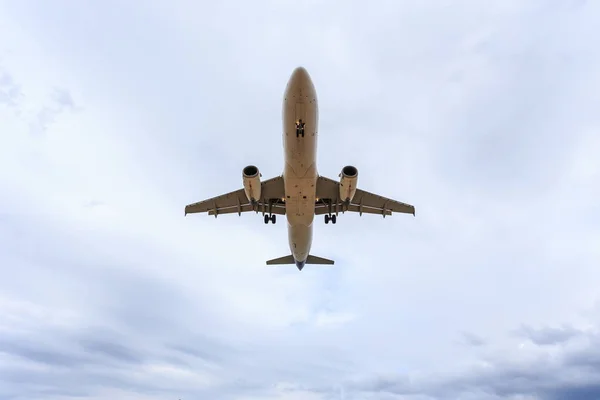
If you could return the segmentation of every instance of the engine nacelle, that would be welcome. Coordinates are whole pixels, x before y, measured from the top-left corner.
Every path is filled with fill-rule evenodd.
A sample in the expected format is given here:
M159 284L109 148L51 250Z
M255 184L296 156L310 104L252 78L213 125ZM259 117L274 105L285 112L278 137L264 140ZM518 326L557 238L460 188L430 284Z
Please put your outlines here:
M348 202L352 200L356 192L357 186L358 175L358 171L356 167L352 166L345 166L339 176L341 177L340 182L339 188L339 192L340 200L343 201Z
M261 196L261 183L260 179L261 175L257 167L252 165L248 165L243 170L243 184L245 193L249 201L253 203L260 200Z

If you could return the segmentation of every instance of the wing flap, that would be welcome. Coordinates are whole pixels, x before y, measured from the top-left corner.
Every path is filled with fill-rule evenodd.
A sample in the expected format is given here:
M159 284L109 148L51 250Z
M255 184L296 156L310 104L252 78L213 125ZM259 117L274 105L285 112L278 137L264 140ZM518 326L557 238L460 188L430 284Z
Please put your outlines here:
M345 211L369 214L385 215L388 216L392 215L392 211L388 209L383 209L363 206L361 211L360 205L351 204L349 205L340 204L338 208L338 212L347 212ZM330 207L326 206L319 206L315 208L315 215L322 215L330 213L329 208ZM335 205L332 209L331 213L336 214Z
M252 204L246 204L242 206L238 209L238 207L218 208L216 211L217 215L225 214L240 213L249 212L251 211L262 212L262 202L258 202L255 208ZM286 210L284 206L278 204L276 205L272 205L271 210L272 214L282 215L286 215ZM214 209L208 210L208 215L215 215L215 211ZM265 212L268 213L268 207L269 206L265 205Z

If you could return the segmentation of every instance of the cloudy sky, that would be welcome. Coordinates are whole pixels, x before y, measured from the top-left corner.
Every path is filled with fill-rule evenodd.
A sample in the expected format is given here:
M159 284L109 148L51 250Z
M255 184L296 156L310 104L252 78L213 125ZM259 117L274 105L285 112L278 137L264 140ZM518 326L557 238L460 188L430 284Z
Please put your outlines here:
M600 398L600 55L600 2L586 1L372 1L251 1L18 1L0 1L0 399L217 399L548 400ZM264 261L289 254L284 223L264 225L261 215L183 216L184 205L240 188L242 167L255 163L266 179L282 173L281 104L286 81L297 65L305 65L314 80L320 103L319 173L333 178L348 164L358 167L360 188L416 205L418 217L342 215L335 226L316 219L313 254L337 260L335 267L265 268Z

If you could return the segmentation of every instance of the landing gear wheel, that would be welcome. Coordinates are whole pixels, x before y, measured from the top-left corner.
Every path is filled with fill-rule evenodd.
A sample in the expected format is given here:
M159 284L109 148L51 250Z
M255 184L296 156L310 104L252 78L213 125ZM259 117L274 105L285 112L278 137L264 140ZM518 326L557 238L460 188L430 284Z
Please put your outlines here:
M330 219L329 215L325 215L324 218L325 224L328 224Z
M265 214L264 217L264 223L267 224L268 224L270 219L268 215Z
M273 224L277 223L276 222L276 215L274 214L272 215L271 215L270 219Z
M337 217L335 216L337 215L332 215L330 218L333 224L336 224Z

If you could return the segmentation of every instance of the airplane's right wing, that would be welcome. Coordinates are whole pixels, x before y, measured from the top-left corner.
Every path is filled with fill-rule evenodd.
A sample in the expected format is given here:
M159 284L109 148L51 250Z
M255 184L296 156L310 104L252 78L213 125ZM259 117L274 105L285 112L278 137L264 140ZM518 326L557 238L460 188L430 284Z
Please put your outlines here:
M320 176L317 180L317 196L318 200L315 206L315 215L330 214L338 214L338 212L353 212L373 214L388 215L392 215L393 212L410 214L415 215L415 207L411 205L359 189L357 189L350 203L343 202L339 198L339 187L340 183L334 180Z
M216 216L222 214L238 213L254 211L263 213L285 215L285 206L282 200L285 196L284 189L283 178L279 176L260 183L261 187L261 197L253 204L248 200L244 188L215 197L185 206L185 215L192 213L207 213Z

